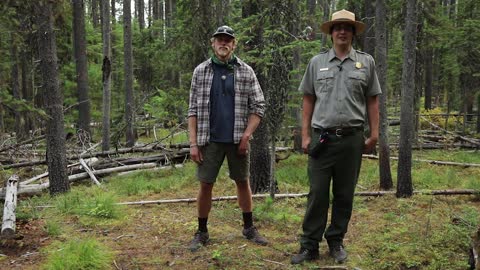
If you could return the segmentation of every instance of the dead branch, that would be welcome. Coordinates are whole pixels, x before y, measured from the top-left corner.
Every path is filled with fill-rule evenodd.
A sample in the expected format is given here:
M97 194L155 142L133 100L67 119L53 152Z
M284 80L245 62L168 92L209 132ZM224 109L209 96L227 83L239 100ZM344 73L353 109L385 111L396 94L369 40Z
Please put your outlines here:
M466 168L471 167L480 167L480 164L472 163L463 163L444 161L429 160L421 159L412 159L412 161L429 163L430 164L439 165L458 166ZM364 158L370 159L374 159L378 160L379 158L378 156L374 155L363 155ZM390 157L390 159L394 160L398 160L398 157Z
M126 166L112 168L100 170L93 171L93 175L105 175L113 173L134 170L141 169L145 169L155 167L159 164L155 163L144 163L142 164L138 164ZM31 195L40 193L44 190L49 187L49 182L45 182L45 183L29 185L19 185L18 194ZM89 174L85 172L80 174L70 175L68 178L70 182L81 180L89 178ZM0 198L5 198L5 190L3 187L0 191Z
M42 136L32 138L15 144L13 145L7 146L0 149L0 153L11 149L18 148L19 146L27 144L44 139L45 139L46 136L44 135L40 135Z
M451 132L431 122L423 116L420 117L427 122L433 127L443 131L444 132L454 136L457 138L458 138L463 141L470 143L477 146L480 146L480 142L479 142L476 140L459 135L453 132Z
M79 161L82 166L88 174L89 176L92 180L97 186L101 186L100 182L97 179L92 171L86 163L84 159L80 158Z
M430 190L414 191L413 194L424 195L480 195L480 190L466 189L461 190ZM188 203L196 202L197 198L185 198L181 199L173 199L155 200L145 201L127 202L117 203L120 205L135 205L156 204L179 203L183 202ZM391 195L396 193L396 191L366 191L364 192L355 192L355 196L378 196ZM275 194L275 198L293 198L306 197L309 193L301 193L297 194ZM212 201L220 201L237 200L237 196L223 196L219 197L212 198ZM254 198L265 198L271 196L268 194L255 194L251 196Z

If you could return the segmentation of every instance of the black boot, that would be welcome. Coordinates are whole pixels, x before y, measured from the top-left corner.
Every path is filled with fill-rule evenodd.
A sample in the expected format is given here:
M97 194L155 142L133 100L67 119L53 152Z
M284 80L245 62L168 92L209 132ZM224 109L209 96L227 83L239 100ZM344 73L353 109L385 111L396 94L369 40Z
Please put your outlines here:
M291 257L291 264L300 264L304 262L305 261L310 261L315 260L319 258L319 253L318 249L316 250L311 250L301 247L299 253Z
M338 244L337 245L333 245L329 247L331 257L334 258L336 263L342 263L346 261L348 255L343 246L344 245Z

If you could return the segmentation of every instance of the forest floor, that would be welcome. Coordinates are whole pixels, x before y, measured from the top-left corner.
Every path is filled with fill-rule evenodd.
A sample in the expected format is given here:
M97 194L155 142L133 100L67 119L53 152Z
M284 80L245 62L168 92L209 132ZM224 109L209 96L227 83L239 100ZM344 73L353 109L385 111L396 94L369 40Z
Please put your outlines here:
M255 199L255 223L258 229L271 242L266 246L259 246L244 239L241 233L242 226L241 213L235 201L214 201L209 222L210 243L196 252L191 252L186 248L196 229L196 207L194 203L152 204L120 207L117 218L101 218L77 214L61 214L53 208L37 208L38 205L55 204L54 199L45 195L38 199L20 198L19 210L22 214L17 221L17 235L15 239L0 241L0 269L41 269L51 253L57 252L56 243L92 238L102 243L105 248L113 251L114 257L109 269L369 269L468 269L469 241L479 222L480 200L475 196L441 196L417 195L407 199L398 199L391 195L379 197L356 197L352 219L345 240L349 258L345 264L338 265L328 256L326 242L320 244L320 260L293 267L290 263L290 256L297 251L306 198L282 199ZM123 176L108 177L107 190L117 192L117 202L196 197L197 185L194 179L194 167L190 164L185 169L144 173L140 172ZM295 175L294 170L303 171L304 157L295 156L279 164L278 177L300 178L278 186L285 193L302 193L307 191L304 175ZM234 195L234 186L223 169L214 191L214 196ZM478 168L442 171L431 165L425 170L459 179L463 175L479 174ZM138 184L143 181L167 181L164 187L153 186L135 191L130 186L127 193L118 183ZM358 189L369 189L377 184L371 183L369 166L375 167L376 161L364 161L368 169L363 169ZM77 185L72 187L74 196L95 196L101 189ZM52 222L58 225L60 233L51 233Z

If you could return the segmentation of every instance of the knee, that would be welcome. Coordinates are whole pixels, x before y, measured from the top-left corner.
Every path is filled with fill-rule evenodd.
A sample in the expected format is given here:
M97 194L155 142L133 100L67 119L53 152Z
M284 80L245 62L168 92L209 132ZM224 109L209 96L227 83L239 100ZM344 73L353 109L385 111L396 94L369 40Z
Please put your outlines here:
M211 183L207 183L201 182L200 188L200 192L205 193L211 193L212 189L213 189L213 184Z

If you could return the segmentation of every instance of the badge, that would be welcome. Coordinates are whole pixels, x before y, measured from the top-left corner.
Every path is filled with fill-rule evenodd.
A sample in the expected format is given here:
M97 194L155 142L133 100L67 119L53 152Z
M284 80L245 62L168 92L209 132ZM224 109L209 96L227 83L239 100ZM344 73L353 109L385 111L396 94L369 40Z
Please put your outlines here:
M358 69L362 68L362 63L360 62L356 62L355 65L356 68Z

